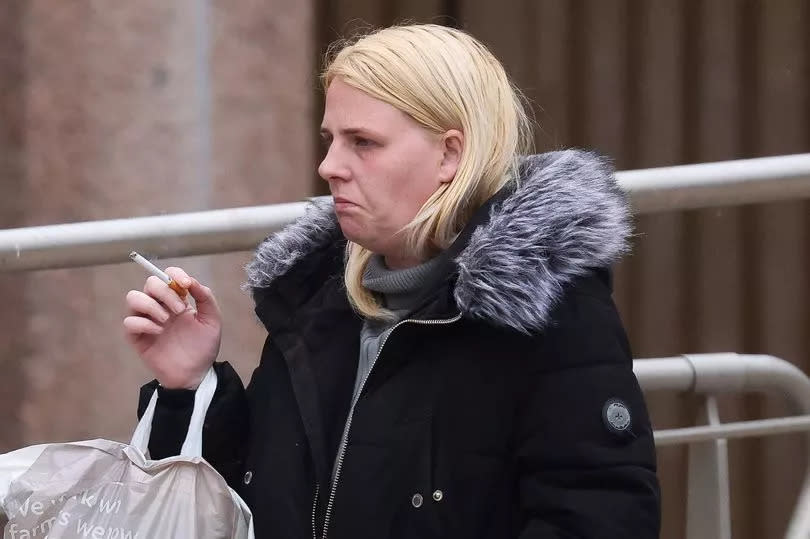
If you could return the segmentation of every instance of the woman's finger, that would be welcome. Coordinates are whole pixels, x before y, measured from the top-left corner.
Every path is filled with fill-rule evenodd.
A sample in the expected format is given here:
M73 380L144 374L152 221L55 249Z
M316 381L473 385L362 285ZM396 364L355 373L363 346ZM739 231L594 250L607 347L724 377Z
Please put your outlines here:
M126 294L126 303L129 314L139 316L145 316L158 323L164 323L168 321L171 315L168 310L155 299L143 292L132 290Z
M186 289L190 287L192 283L192 279L182 268L176 267L168 267L165 271L167 275L175 281L182 287Z
M148 334L157 335L163 332L163 327L157 324L153 321L147 318L136 316L129 316L124 319L123 323L126 333L132 336L137 336L141 334Z
M175 314L180 314L185 311L188 306L170 287L156 276L150 276L146 281L144 288L144 292L167 307Z

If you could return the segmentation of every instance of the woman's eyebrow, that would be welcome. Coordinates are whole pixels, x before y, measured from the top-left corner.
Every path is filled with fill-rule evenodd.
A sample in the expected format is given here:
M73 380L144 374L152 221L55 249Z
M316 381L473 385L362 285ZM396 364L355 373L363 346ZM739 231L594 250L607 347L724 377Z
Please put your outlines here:
M339 134L346 136L347 135L361 135L380 136L380 134L371 129L364 127L351 127L347 128L339 129ZM320 132L321 136L332 136L332 132L327 128L321 125Z

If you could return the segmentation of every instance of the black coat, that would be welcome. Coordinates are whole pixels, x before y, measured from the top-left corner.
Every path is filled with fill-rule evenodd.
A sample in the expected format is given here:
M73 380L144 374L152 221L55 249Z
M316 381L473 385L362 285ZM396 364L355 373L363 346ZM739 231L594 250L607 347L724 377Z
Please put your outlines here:
M296 539L327 536L332 539L437 538L658 538L660 509L654 445L644 400L633 372L628 342L611 298L609 266L623 251L629 228L625 202L606 163L591 154L569 151L535 156L524 163L521 186L506 188L483 207L449 250L442 254L446 278L425 290L422 305L409 319L398 324L383 345L354 410L349 410L359 351L360 318L350 308L342 283L344 241L328 206L316 206L305 218L263 243L247 271L258 314L269 335L247 391L228 363L218 363L219 385L204 429L204 455L252 507L258 539ZM190 415L193 392L162 390L149 449L155 459L177 453ZM141 409L156 385L155 381L142 389ZM340 444L347 418L350 423L347 444ZM336 479L330 479L337 454Z

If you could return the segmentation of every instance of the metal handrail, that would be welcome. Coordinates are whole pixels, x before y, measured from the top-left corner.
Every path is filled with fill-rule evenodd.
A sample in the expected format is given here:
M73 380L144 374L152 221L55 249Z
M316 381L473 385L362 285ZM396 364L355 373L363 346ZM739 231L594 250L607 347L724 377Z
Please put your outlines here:
M796 411L800 413L810 413L810 379L795 365L771 355L754 355L731 353L717 353L713 354L687 354L675 357L635 360L633 369L644 390L668 389L682 391L692 391L705 394L736 392L779 392L789 398Z
M801 415L803 416L747 421L742 421L717 425L660 430L654 432L655 443L658 447L713 440L775 435L810 431L810 415Z
M677 357L635 360L632 367L644 391L666 390L687 391L703 394L710 398L719 393L769 392L786 397L798 415L793 417L725 423L714 423L704 426L659 430L654 433L656 445L692 444L714 440L810 431L810 379L794 365L777 357L766 355L745 355L733 353L685 355ZM810 467L805 472L803 484L785 537L791 539L810 537ZM805 434L806 450L810 457L810 434Z
M810 197L810 154L791 155L636 170L616 173L619 183L631 196L634 206L641 214L672 210L695 209L728 205L737 205L802 199Z
M101 265L129 261L128 254L133 250L161 258L190 256L252 250L269 234L282 228L304 214L308 202L290 203L154 216L0 230L0 271L19 271Z
M154 216L0 230L0 271L51 269L127 262L129 251L136 250L161 258L199 255L251 250L268 235L303 215L307 202L290 203ZM678 210L810 198L810 154L793 155L617 172L617 181L628 193L635 211L642 214L665 210Z

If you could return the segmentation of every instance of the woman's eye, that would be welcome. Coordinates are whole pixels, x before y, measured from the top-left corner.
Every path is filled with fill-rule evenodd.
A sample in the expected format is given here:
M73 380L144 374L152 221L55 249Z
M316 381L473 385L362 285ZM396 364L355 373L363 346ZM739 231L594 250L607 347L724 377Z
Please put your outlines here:
M367 147L372 145L374 143L370 140L362 137L355 137L355 145L359 147Z

